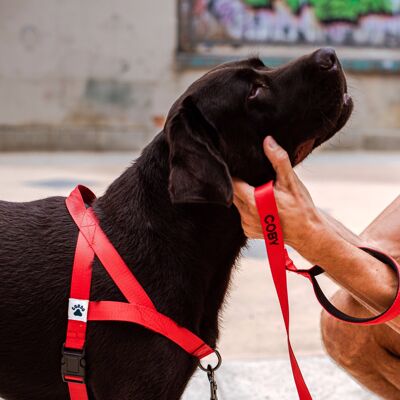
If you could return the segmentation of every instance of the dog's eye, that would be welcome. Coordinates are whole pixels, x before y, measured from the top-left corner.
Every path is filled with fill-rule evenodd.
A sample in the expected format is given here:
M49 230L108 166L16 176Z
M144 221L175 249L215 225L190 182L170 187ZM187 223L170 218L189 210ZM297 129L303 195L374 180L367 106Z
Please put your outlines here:
M248 99L251 100L257 98L266 88L266 86L262 84L254 84L252 87L248 96Z

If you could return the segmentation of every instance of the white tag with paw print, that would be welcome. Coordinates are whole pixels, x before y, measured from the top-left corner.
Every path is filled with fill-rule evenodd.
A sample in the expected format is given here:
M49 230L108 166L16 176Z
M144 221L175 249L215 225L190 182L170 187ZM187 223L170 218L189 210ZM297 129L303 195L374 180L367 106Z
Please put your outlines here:
M69 299L68 314L68 319L70 320L74 320L83 322L87 322L87 317L89 304L89 300L84 300L71 298Z

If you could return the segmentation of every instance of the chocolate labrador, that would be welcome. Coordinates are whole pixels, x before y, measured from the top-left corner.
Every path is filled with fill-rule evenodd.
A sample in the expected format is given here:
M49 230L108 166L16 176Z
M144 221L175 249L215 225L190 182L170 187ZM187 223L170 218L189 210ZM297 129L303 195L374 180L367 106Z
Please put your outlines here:
M111 184L104 195L95 202L94 208L103 229L147 292L159 311L191 330L213 347L217 343L219 314L229 282L232 269L246 241L237 209L232 205L232 176L237 176L253 185L259 185L274 178L273 170L262 150L262 140L270 133L288 152L293 164L298 164L315 148L339 131L349 118L353 107L342 68L333 49L324 48L279 68L268 68L257 58L223 64L211 70L190 86L171 108L164 128L144 150L136 162ZM65 339L71 271L77 237L77 228L67 211L64 197L53 197L26 203L0 202L0 396L8 400L68 400L67 385L60 379L60 352ZM113 322L90 322L88 329L86 355L89 398L97 400L179 400L196 366L196 360L166 338L133 324ZM125 300L96 259L91 296L92 300Z

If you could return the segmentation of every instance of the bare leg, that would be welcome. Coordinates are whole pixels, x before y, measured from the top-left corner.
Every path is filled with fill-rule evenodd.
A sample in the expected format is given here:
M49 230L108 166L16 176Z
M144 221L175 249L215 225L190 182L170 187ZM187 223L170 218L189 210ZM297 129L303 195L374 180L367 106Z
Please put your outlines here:
M400 196L398 196L363 232L360 236L361 238L372 245L385 251L393 257L400 263Z
M400 336L389 327L384 325L376 326L359 326L340 322L323 312L321 322L322 336L325 347L329 355L361 384L384 399L393 400L400 399L400 377L398 372L400 368ZM370 314L344 290L340 290L333 297L334 304L346 313L360 317Z
M329 355L340 365L364 386L385 399L392 400L400 399L400 347L400 335L386 325L366 327L348 324L338 321L323 312L321 322L322 336L324 344ZM377 217L361 235L362 242L368 243L372 246L387 252L400 261L400 196L382 214ZM369 312L347 292L341 288L331 299L338 308L351 315L361 317L370 316Z

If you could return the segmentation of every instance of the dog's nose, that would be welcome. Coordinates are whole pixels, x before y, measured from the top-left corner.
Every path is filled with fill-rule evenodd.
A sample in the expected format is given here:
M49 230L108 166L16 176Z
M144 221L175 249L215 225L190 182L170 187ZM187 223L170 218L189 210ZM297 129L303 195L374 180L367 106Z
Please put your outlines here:
M315 54L315 60L316 62L319 66L321 70L331 70L333 67L337 65L337 57L336 53L334 49L329 47L325 47L327 48L322 48L318 50Z

